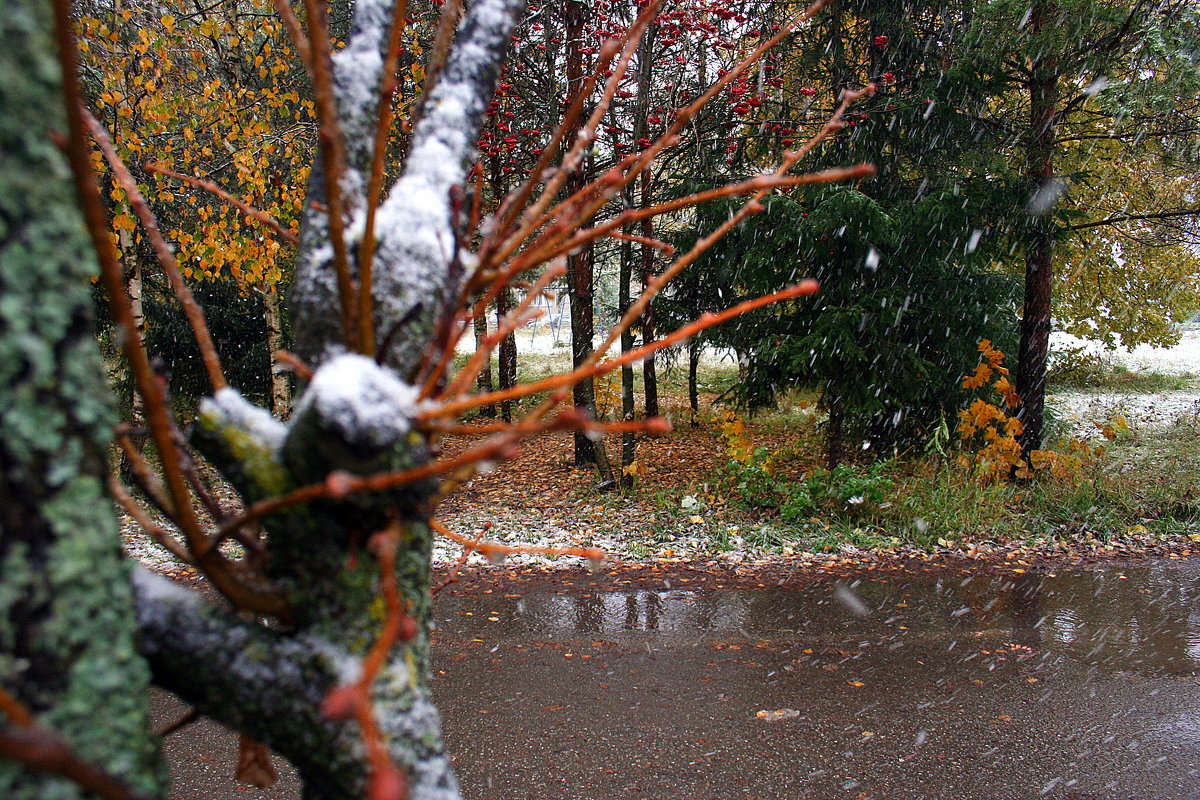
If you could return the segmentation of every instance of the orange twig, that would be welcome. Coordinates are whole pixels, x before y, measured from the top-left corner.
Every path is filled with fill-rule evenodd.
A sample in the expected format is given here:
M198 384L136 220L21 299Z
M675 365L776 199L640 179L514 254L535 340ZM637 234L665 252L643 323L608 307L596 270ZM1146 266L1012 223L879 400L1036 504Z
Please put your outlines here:
M585 364L593 364L601 358L626 330L642 317L645 310L659 291L750 214L763 210L760 201L768 192L768 188L757 189L751 199L712 232L698 241L687 253L648 283L636 301L630 305L622 318L609 332L603 343L589 354ZM823 138L841 127L841 118L848 106L862 96L874 92L875 86L871 84L861 90L844 93L842 102L830 120L805 146L798 150L788 152L773 175L781 178ZM840 177L860 177L875 173L873 165L864 164L857 167L846 168ZM817 6L824 4L828 0L818 0ZM826 182L833 177L825 177L819 182ZM829 175L837 175L837 172L825 171Z
M472 408L520 398L543 391L573 384L643 359L659 350L684 340L706 329L765 305L815 293L819 288L815 281L807 280L794 286L766 296L746 301L719 313L706 313L696 320L680 328L668 336L624 353L607 362L585 364L571 373L549 377L543 380L505 390L479 395L443 405L424 413L420 420L454 416Z
M418 633L415 620L404 609L395 574L396 551L402 532L400 525L394 521L387 528L371 537L371 546L378 559L380 574L380 590L385 602L386 612L382 630L363 660L360 678L355 683L336 687L327 694L322 704L322 712L331 719L354 719L359 725L370 770L368 781L368 797L398 798L407 796L407 776L396 767L388 752L373 712L370 695L372 685L397 642L411 641Z
M363 661L361 677L358 684L360 700L356 715L367 752L367 759L371 769L369 784L377 785L384 781L400 779L404 785L402 791L388 796L402 797L407 795L406 788L407 780L391 760L372 710L370 702L370 688L396 642L410 640L416 636L416 622L403 610L395 574L395 559L398 542L401 532L398 525L394 523L391 527L373 538L374 549L379 560L381 592L385 600L386 613L382 631ZM377 793L368 791L368 797L381 796Z
M481 252L481 265L498 264L506 259L536 230L544 225L547 217L553 217L554 213L543 214L594 138L596 129L612 102L644 31L661 7L663 0L654 0L641 11L634 23L617 39L604 44L594 72L585 80L583 90L574 98L551 147L547 147L539 161L537 170L531 174L528 184L522 187L506 216L506 225L493 228L493 236L504 237L515 220L515 214L532 191L533 181L543 180L543 173L568 130L567 123L574 125L585 101L595 84L595 78L619 52L620 56L606 84L600 100L589 118L576 134L576 139L563 157L561 166L549 179L537 201L522 214L525 221L521 228L497 245L485 244ZM557 209L570 208L574 197L558 204ZM590 214L577 216L579 225L590 219Z
M487 337L481 346L477 348L470 361L443 392L444 396L452 396L466 389L475 379L497 344L527 321L526 312L541 294L552 282L566 273L566 264L559 263L550 266L528 291L521 302L507 314L505 319L499 323L495 332ZM422 393L426 396L436 387L436 381L426 383Z
M127 787L103 769L85 761L59 736L40 728L31 726L17 729L0 729L0 755L13 760L30 769L65 778L75 783L87 791L107 800L150 800L148 796L137 793Z
M121 341L139 391L143 396L152 439L159 452L169 494L177 510L177 522L191 546L199 566L217 588L237 606L267 614L286 615L286 604L280 596L247 585L231 572L228 564L218 551L207 551L205 537L192 506L180 463L163 389L153 371L133 320L131 302L125 291L121 268L109 230L97 180L86 144L87 133L77 69L78 54L68 0L53 0L69 135L63 144L75 182L88 233L92 241L116 326L122 332Z
M153 471L143 455L134 446L128 435L127 431L119 429L116 433L116 441L130 464L139 487L145 492L152 503L163 513L169 517L174 515L171 499L167 494L157 474Z
M110 475L108 481L110 493L113 497L138 524L148 536L182 562L191 565L196 563L185 547L161 526L155 523L134 499L115 476Z
M643 220L724 197L735 196L746 192L852 180L874 175L876 171L872 164L861 164L850 167L837 167L806 174L793 176L774 174L756 176L750 179L704 191L648 207L627 209L608 221L589 229L583 230L549 250L533 251L521 255L531 263L537 263L570 251L591 240L606 236L613 236L617 238L632 238L632 236L615 233L618 229L638 220Z
M214 182L177 172L159 164L147 163L145 169L180 181L214 195L263 225L289 244L298 245L298 237L269 214L235 197Z
M373 315L372 272L376 244L375 222L383 181L389 133L393 116L392 96L397 86L395 75L399 58L400 39L405 27L407 0L398 0L394 7L381 80L371 171L367 190L365 226L359 249L359 284L358 307L359 339L363 354L374 357L376 348Z
M0 709L9 719L13 725L22 728L27 728L33 725L34 721L33 715L29 708L6 690L0 687Z
M404 485L452 471L466 464L495 458L506 459L514 457L517 435L497 436L469 450L452 459L429 463L413 469L364 477L352 476L342 473L332 473L329 480L304 486L284 495L264 499L252 505L241 514L225 523L210 541L210 546L227 538L239 527L290 506L326 497L339 497L367 491L378 491Z
M491 561L497 556L506 556L512 554L534 554L554 556L574 556L581 557L593 562L602 562L606 554L600 548L588 547L584 548L574 547L561 548L532 545L507 545L468 537L454 532L438 521L432 519L429 524L440 534L471 550L479 551Z
M333 264L336 275L344 338L348 347L361 352L355 317L357 309L345 238L345 222L341 180L346 161L345 148L334 94L330 45L326 16L326 8L324 0L304 0L310 31L312 76L314 93L320 124L318 139L324 173L324 183L329 235L334 253Z
M598 433L602 435L631 432L636 433L643 433L649 436L662 436L671 430L671 423L663 417L652 417L644 420L600 421L582 418L573 428L581 431ZM444 424L438 423L433 427L438 433L471 436L488 435L510 431L513 426L509 423L498 422L481 425L453 424Z
M175 295L183 307L214 391L220 390L228 385L221 368L220 361L202 310L184 281L172 248L167 244L160 231L156 219L133 177L121 159L102 125L81 105L80 110L81 117L104 155L120 185L125 192L151 242L156 255L170 282Z
M649 166L662 150L678 141L678 134L691 119L726 86L784 38L797 25L809 19L833 0L818 0L805 10L795 15L781 26L777 34L766 40L690 104L678 112L671 126L646 149L634 158L631 166L616 177L612 191L619 191ZM498 254L497 261L507 258L533 231L545 225L548 219L560 214L565 207L571 212L567 223L551 237L544 234L542 238L543 246L553 246L572 233L594 216L609 199L608 192L596 192L593 200L584 207L576 208L564 202L540 219L530 221L521 231L509 238ZM632 51L621 54L623 59L632 56ZM614 327L613 332L619 337L620 331ZM564 168L570 167L564 160Z
M64 777L108 800L145 800L145 796L136 794L102 769L81 759L64 740L49 731L37 727L32 713L27 706L6 690L0 687L0 711L8 717L11 726L0 726L0 755L34 770Z
M619 231L614 231L608 234L612 238L636 243L640 243L661 251L667 256L673 255L675 251L675 247L668 243L653 237L641 235L624 233Z
M291 369L293 373L303 380L311 380L313 376L313 371L304 361L294 354L286 350L278 350L273 355L275 360Z
M300 23L287 0L273 0L277 12L290 36L300 58L312 76L312 61L311 46L302 28Z
M425 99L429 97L445 63L462 8L462 0L450 0L442 5L441 11L432 49L422 87L422 110Z

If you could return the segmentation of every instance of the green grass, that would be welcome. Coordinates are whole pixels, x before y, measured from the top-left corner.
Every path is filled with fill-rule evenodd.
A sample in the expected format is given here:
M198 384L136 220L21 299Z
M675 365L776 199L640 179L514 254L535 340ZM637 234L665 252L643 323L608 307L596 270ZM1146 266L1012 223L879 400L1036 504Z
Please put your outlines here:
M1200 428L1189 421L1172 426L1122 433L1116 441L1107 443L1103 454L1067 478L1042 477L1031 481L1006 484L981 484L972 470L957 463L953 452L947 457L928 455L892 461L887 474L893 484L889 497L876 507L856 513L851 509L822 508L803 519L788 522L777 510L739 501L734 492L726 491L729 519L739 525L744 546L770 552L786 547L811 551L835 551L847 544L884 551L902 543L930 549L949 542L959 545L984 542L1110 540L1140 526L1158 535L1195 534L1200 528ZM803 429L791 448L802 452L818 446L819 430ZM734 549L728 530L712 533L714 550ZM659 503L668 508L672 501L664 496ZM713 483L718 485L722 477L714 474Z
M1177 391L1195 388L1200 384L1200 376L1190 373L1172 374L1146 370L1132 370L1107 358L1080 355L1064 357L1052 371L1049 377L1051 388L1059 390L1082 390L1136 393L1151 393L1169 391Z

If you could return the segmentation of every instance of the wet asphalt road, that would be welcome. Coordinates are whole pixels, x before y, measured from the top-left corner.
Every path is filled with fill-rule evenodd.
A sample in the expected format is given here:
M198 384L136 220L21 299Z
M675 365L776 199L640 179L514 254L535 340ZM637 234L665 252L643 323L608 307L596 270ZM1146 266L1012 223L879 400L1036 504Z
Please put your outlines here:
M619 800L839 798L994 800L1049 797L1160 800L1200 797L1200 563L1160 563L1090 570L969 576L931 573L820 580L795 587L693 589L670 581L617 591L506 582L501 575L448 591L438 598L434 689L466 798L482 800ZM298 797L294 781L288 778L268 792L239 788L230 779L235 739L214 727L197 725L170 741L178 798Z

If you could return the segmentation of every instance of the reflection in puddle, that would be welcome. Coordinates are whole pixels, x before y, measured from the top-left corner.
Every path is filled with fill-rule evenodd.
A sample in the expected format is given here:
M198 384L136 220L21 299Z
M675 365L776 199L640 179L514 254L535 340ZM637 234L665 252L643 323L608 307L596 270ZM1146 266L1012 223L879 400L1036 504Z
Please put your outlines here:
M951 651L961 639L986 636L1034 650L1057 653L1111 671L1180 675L1200 672L1199 563L1155 562L1146 565L972 576L864 574L862 579L816 583L799 588L696 591L665 586L660 590L529 595L488 602L486 609L456 607L452 598L438 604L442 628L460 633L486 626L490 634L500 634L495 621L512 637L632 636L711 639L734 634L747 638L790 639L816 643L851 642L859 646L884 645L891 648L943 639Z

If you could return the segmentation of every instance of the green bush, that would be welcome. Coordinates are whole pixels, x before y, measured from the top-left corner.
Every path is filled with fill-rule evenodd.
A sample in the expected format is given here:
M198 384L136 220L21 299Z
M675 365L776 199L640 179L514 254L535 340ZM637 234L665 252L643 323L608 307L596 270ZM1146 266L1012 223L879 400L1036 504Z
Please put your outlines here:
M778 511L783 519L794 523L820 513L838 516L859 516L877 509L886 502L894 488L894 481L886 474L890 462L877 462L865 467L842 464L831 470L818 469L799 482L772 472L770 451L760 446L744 461L730 459L722 469L722 483L725 489L732 492L742 504L752 508Z

